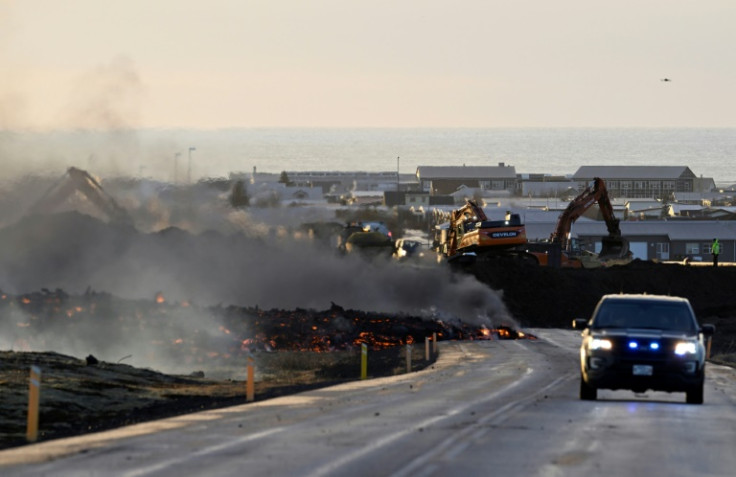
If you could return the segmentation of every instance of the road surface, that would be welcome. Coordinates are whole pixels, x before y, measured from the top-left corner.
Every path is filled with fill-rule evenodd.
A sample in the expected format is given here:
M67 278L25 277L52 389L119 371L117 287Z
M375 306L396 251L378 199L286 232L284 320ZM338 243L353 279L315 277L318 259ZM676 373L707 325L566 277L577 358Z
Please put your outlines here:
M708 365L704 406L684 404L684 393L645 393L600 391L598 402L578 401L577 333L566 330L532 330L540 340L455 342L440 343L441 357L433 368L401 376L356 382L240 406L178 417L75 438L57 440L0 452L0 472L3 476L38 475L60 476L111 475L128 477L201 475L398 476L592 476L736 476L736 369Z

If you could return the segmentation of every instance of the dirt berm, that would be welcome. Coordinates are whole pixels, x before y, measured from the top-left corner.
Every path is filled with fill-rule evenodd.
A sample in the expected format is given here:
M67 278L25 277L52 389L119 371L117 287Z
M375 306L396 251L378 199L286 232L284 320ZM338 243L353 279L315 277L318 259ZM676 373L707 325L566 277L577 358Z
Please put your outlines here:
M716 325L716 335L713 340L713 353L736 353L736 296L730 288L736 285L736 266L711 267L659 263L636 260L628 265L594 269L557 269L553 268L509 265L502 268L476 267L468 271L492 288L503 291L503 299L509 310L522 326L561 327L570 327L573 318L589 318L599 298L606 294L629 293L660 294L685 297L689 299L701 324L711 323Z

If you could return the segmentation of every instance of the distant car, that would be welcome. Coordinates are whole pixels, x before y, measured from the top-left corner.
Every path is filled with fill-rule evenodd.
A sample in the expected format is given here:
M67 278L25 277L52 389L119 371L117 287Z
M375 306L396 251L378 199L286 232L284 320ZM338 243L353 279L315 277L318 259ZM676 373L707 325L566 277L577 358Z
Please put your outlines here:
M377 244L381 246L387 246L392 248L394 244L391 232L383 222L348 222L339 234L337 240L338 250L346 253L350 242L360 242L360 244ZM388 253L390 255L392 251L390 249Z
M427 250L423 243L417 240L406 239L402 238L403 239L397 239L395 243L395 248L393 254L394 258L398 260L421 259L426 255Z
M378 232L383 234L392 239L392 232L388 228L385 223L378 221L380 222L359 222L359 226L362 227L364 232Z
M620 294L603 296L597 305L590 320L576 319L573 323L574 329L582 329L582 342L580 350L580 400L597 400L597 389L624 389L640 393L650 390L686 393L686 403L702 405L705 373L705 337L714 335L714 325L699 325L689 301L685 298L651 295Z

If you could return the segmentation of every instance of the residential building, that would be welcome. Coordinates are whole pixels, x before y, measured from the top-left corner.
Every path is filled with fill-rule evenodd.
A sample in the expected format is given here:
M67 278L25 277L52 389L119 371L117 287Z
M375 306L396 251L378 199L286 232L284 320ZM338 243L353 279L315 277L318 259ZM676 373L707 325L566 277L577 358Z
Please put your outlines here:
M687 257L696 261L708 261L712 259L710 248L713 238L718 238L721 245L720 261L731 262L736 259L736 221L724 221L702 220L697 221L681 220L650 220L648 221L622 221L620 225L622 236L627 239L634 257L643 260L682 260ZM577 237L581 242L590 244L588 248L599 253L601 246L601 238L607 235L605 222L582 220L575 223L573 227L573 236Z
M463 187L471 189L479 189L483 191L506 191L515 192L518 184L516 172L514 167L500 162L498 166L417 166L416 177L422 191L427 192L431 195L451 195Z
M574 180L579 183L580 191L584 188L586 184L593 181L595 177L600 177L606 182L606 186L610 196L615 197L644 198L669 198L676 193L696 191L696 175L686 166L581 166L573 176ZM703 184L702 179L697 184Z

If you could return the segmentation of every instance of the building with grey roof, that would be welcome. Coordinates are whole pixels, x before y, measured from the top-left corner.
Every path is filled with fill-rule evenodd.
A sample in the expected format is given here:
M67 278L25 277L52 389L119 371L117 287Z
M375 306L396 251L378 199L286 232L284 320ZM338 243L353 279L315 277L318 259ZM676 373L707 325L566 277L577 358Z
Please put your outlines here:
M572 177L577 183L584 184L590 182L596 177L604 179L610 196L617 197L646 198L670 198L674 193L683 192L693 192L697 190L695 184L697 177L687 166L581 166Z
M417 166L416 177L422 191L427 192L431 195L449 195L457 191L463 186L467 188L494 191L500 191L507 190L513 192L517 189L517 175L514 167L500 162L498 166Z
M620 226L622 236L628 240L634 257L644 260L682 260L686 257L696 260L705 261L711 260L710 248L713 238L717 238L721 244L720 261L731 262L736 260L736 221L686 220L648 220L646 221L621 221ZM606 225L603 221L579 220L572 226L572 236L587 244L587 250L600 251L602 237L607 235Z

